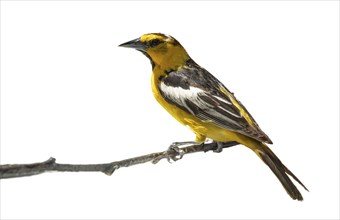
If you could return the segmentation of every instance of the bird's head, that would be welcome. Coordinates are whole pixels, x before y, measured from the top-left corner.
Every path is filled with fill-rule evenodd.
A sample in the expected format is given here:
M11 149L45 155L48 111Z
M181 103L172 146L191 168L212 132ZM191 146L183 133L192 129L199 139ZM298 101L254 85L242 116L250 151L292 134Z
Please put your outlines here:
M145 34L138 38L127 42L120 45L118 45L122 47L133 48L141 52L147 56L150 60L152 64L153 68L156 67L166 71L175 70L180 67L184 65L190 58L186 51L178 41L174 38L168 35L163 34L159 33L152 33L150 34Z

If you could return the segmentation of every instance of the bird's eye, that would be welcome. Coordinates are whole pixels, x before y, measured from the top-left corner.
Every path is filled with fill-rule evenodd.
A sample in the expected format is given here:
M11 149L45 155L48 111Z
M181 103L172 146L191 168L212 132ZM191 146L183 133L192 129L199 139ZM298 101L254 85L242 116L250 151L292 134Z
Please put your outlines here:
M148 42L149 47L154 47L160 44L162 42L158 39L154 39Z

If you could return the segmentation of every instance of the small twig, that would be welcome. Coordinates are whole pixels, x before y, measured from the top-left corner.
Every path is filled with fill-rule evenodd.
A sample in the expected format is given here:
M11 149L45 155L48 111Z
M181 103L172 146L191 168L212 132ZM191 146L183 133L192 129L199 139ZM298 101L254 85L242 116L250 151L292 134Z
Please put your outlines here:
M159 162L160 160L165 158L169 160L171 159L175 161L181 158L186 154L198 152L205 152L217 149L217 145L213 142L214 143L195 144L191 144L181 148L177 150L170 149L166 151L155 153L145 155L128 159L109 163L97 164L62 164L56 163L56 159L51 157L46 161L37 163L27 164L12 164L0 165L0 179L20 177L36 175L50 171L69 172L102 172L110 176L113 172L122 167L127 167L152 161L155 164ZM223 148L234 146L238 144L237 142L227 142L223 144Z

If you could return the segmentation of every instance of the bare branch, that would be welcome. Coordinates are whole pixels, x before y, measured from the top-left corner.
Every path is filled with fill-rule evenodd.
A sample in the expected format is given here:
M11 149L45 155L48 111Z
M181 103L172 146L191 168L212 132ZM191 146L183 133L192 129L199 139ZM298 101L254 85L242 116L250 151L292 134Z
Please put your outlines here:
M49 171L70 172L102 172L110 176L113 172L122 167L127 167L148 162L157 163L162 159L166 158L170 163L170 159L171 160L175 161L182 158L186 154L194 153L199 152L205 152L217 149L217 145L214 141L213 143L195 144L191 143L191 144L181 148L176 147L171 147L166 151L155 153L145 155L128 159L109 163L97 164L62 164L56 163L56 159L51 157L47 160L43 162L34 163L30 164L14 164L0 165L0 179L12 178L19 177L30 176L44 173ZM223 148L234 146L238 144L237 142L227 142L223 144Z

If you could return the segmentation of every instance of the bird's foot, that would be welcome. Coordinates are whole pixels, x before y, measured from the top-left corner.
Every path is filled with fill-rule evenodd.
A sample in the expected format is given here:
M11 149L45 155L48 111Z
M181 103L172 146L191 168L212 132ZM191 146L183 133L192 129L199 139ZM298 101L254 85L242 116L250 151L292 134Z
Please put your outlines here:
M215 153L221 153L223 150L223 145L224 147L223 142L215 142L217 146L217 148L212 151Z
M172 143L168 149L165 153L166 158L170 164L171 162L171 160L176 161L182 159L184 154L184 151L182 150L178 147L180 145L173 145Z
M158 163L161 159L165 158L167 159L170 164L171 162L172 161L176 161L182 159L184 154L185 154L184 151L179 148L179 146L191 144L196 144L196 142L173 142L166 151L163 152L163 154L157 157L152 161L154 164Z

